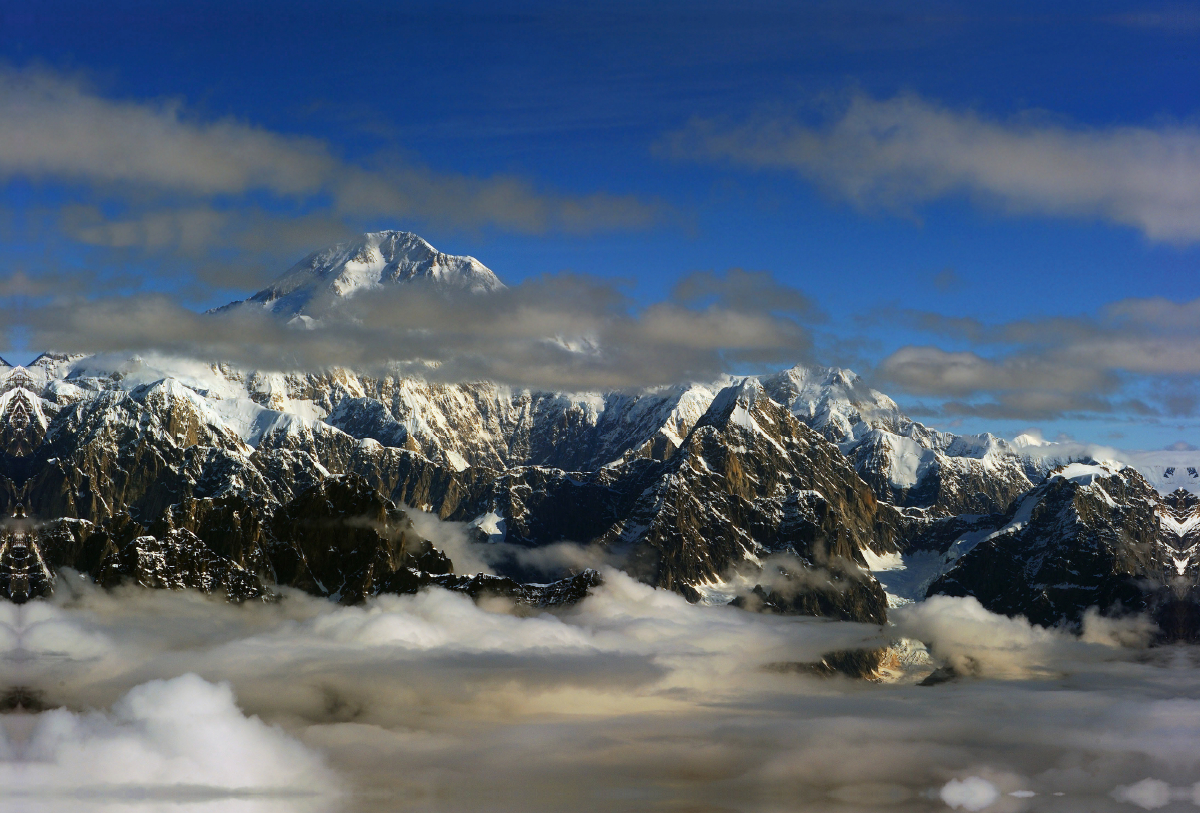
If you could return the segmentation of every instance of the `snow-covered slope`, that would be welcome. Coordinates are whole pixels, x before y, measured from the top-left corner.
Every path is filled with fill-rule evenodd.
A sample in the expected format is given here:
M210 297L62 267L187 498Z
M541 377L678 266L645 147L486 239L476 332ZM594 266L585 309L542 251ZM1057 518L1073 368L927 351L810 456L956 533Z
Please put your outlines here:
M1075 442L1050 442L1038 437L1023 435L1013 439L1012 444L1018 453L1031 459L1041 468L1047 470L1075 461L1116 462L1135 468L1161 495L1168 495L1180 489L1200 495L1200 451L1184 449L1146 450L1124 450L1104 445Z
M222 310L235 307L258 308L286 318L299 316L318 317L331 301L356 296L364 291L400 283L425 283L442 290L482 293L495 292L505 287L494 273L473 257L448 255L438 251L422 238L410 232L385 231L364 234L353 240L316 251L299 262L269 286L249 299L226 306Z
M1162 494L1169 494L1181 488L1195 494L1200 494L1200 452L1192 451L1158 450L1156 451L1119 451L1113 457L1134 467Z
M761 379L773 398L788 407L797 417L835 443L854 464L857 471L881 499L903 507L926 510L934 517L965 513L989 513L1002 510L1017 496L1039 482L1058 462L1025 453L1004 440L989 434L960 436L931 429L905 415L891 398L867 386L856 374L846 369L798 366Z
M486 382L444 384L398 375L367 375L340 368L311 373L270 373L161 357L44 357L28 371L58 401L73 399L72 390L129 389L171 377L220 404L215 411L225 417L228 428L252 446L278 416L289 415L301 422L319 422L353 436L416 452L454 470L482 466L497 470L529 464L586 472L634 458L665 459L673 455L720 390L741 379L727 379L633 392L542 392L510 388ZM798 366L758 380L766 395L837 446L882 501L929 511L936 516L999 511L1061 462L1093 459L1082 451L1047 447L1019 448L991 435L958 436L929 429L905 416L890 398L868 387L850 370Z
M798 365L789 369L762 378L762 384L772 398L789 409L796 417L844 448L860 440L872 429L881 429L898 434L906 432L915 423L902 413L896 403L884 394L870 388L853 372L846 369Z
M878 570L894 596L913 598L983 541L1011 534L1033 495L1060 494L1048 476L1063 465L1123 460L1137 467L1163 495L1196 486L1198 457L1187 451L1122 456L1101 447L939 432L907 417L895 402L846 369L799 366L768 376L724 379L630 392L538 392L484 382L444 384L396 373L366 374L342 368L284 374L154 355L136 357L44 354L27 367L0 367L0 506L23 505L38 517L111 524L122 516L148 530L180 506L221 501L230 517L269 516L343 475L357 477L385 498L488 529L488 540L523 549L572 539L624 556L645 580L695 596L726 583L727 572L787 551L823 572L837 565L851 582L861 566ZM483 295L503 285L476 260L443 256L412 234L383 231L312 255L254 298L227 307L252 308L284 318L330 315L323 304L391 284L426 284ZM1065 480L1085 490L1064 517L1083 516L1097 528L1118 536L1131 528L1150 539L1157 501L1123 473L1120 478L1138 499L1104 501L1105 489L1075 480L1096 472L1078 467ZM775 606L876 621L884 611L882 590L869 578L846 606L805 592L798 603L766 595ZM189 537L169 537L181 527L169 524L156 538L197 573L210 572L201 525L189 520ZM1025 556L1037 546L1023 536L1013 555ZM1052 539L1069 547L1076 536L1059 534ZM1140 558L1121 572L1144 571Z
M1066 465L1012 506L1006 514L977 520L963 537L974 541L930 587L930 592L975 596L990 610L1011 615L1021 614L1038 624L1051 625L1063 619L1077 623L1090 606L1105 611L1159 611L1169 599L1168 579L1176 573L1194 585L1198 568L1190 551L1180 549L1182 534L1168 533L1162 518L1174 519L1168 505L1135 469L1119 464L1074 464Z

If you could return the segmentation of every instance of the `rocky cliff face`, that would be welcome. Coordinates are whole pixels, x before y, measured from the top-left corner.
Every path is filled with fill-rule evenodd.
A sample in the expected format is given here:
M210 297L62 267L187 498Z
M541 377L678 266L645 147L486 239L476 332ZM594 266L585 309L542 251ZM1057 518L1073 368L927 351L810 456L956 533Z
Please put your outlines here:
M1011 455L1001 441L941 437L880 407L850 422L828 375L821 381L826 405L815 411L795 384L798 373L641 393L582 396L514 392L490 385L435 385L399 378L367 378L344 371L275 377L213 366L207 378L163 375L143 362L101 374L85 360L51 358L36 366L1 371L0 494L7 515L19 504L41 524L36 547L9 535L0 562L14 596L44 591L59 566L77 567L108 585L123 579L156 586L190 586L243 598L267 595L274 584L290 584L341 600L358 600L381 589L409 589L449 575L450 566L387 518L386 502L432 512L444 519L490 525L485 538L523 550L566 541L593 547L648 582L701 600L768 563L757 588L741 600L771 610L880 621L889 600L869 569L880 558L931 550L948 557L921 589L979 596L990 608L1046 622L1077 618L1087 606L1157 608L1171 603L1139 587L1147 578L1165 589L1183 577L1163 547L1168 531L1181 528L1176 556L1191 562L1194 543L1190 492L1163 499L1130 469L1088 484L1043 476L1035 465ZM772 556L789 556L809 573L794 590L772 570ZM333 500L325 491L348 481L358 485ZM336 514L321 515L327 504L344 505ZM867 425L865 415L897 432ZM1017 494L1001 511L987 510ZM829 438L850 426L839 444Z
M1196 582L1197 569L1186 534L1180 536L1173 532L1192 521L1194 497L1162 498L1134 468L1070 465L1019 500L1003 515L975 522L969 530L979 541L927 589L930 594L975 595L988 609L1010 615L1023 615L1038 624L1077 623L1090 606L1109 614L1147 612L1161 613L1176 589L1176 599L1185 597Z
M240 497L189 498L171 507L147 529L125 512L110 516L100 523L64 518L40 524L25 516L22 508L0 530L0 589L7 598L18 603L51 594L60 571L66 567L108 588L127 583L158 589L189 588L223 595L234 601L273 598L273 587L284 585L344 603L355 603L379 593L410 593L432 584L478 597L496 595L524 605L543 607L579 601L600 581L596 571L586 571L550 584L526 585L494 575L454 575L450 559L414 531L410 518L362 479L351 475L328 478L286 503L265 518Z
M154 587L191 587L243 599L269 596L277 584L344 601L434 584L469 592L494 591L529 607L583 594L595 575L576 574L551 589L522 584L521 553L561 542L577 542L649 583L703 601L736 599L744 606L883 623L888 604L923 598L929 591L978 596L989 608L1046 623L1077 620L1086 608L1153 611L1177 639L1194 631L1198 499L1188 489L1162 496L1132 469L1097 466L1088 449L937 432L903 415L896 403L846 370L799 366L771 375L627 392L587 393L533 392L488 383L438 384L396 374L365 375L341 368L305 373L272 373L166 358L124 359L46 354L26 368L0 365L0 515L12 517L0 533L0 589L18 601L47 592L64 566L109 585L128 580ZM229 307L310 321L336 317L340 301L392 284L429 285L447 295L486 296L503 284L475 259L441 254L415 235L383 231L313 254L253 298ZM469 524L509 570L498 578L453 573L450 560L415 533L406 512L413 509ZM1141 465L1157 486L1195 481L1195 465L1175 457Z
M255 375L214 368L212 388L170 377L141 383L141 371L60 378L44 367L39 373L13 372L13 412L45 419L6 423L11 448L0 471L6 514L19 503L40 520L71 520L72 541L57 548L49 567L78 566L107 584L126 578L148 585L197 587L243 597L261 595L277 583L349 601L396 581L399 569L444 575L448 563L400 561L431 554L410 551L411 530L395 530L378 502L389 500L463 522L494 514L505 528L498 540L527 549L564 540L599 547L650 583L699 598L697 589L774 553L789 553L816 570L838 561L864 563L863 551L895 551L896 514L879 501L836 447L771 398L757 380L742 380L713 393L699 387L588 399L509 393L489 386L441 388L399 379L367 381L344 374L305 377L235 395ZM399 422L381 398L397 403L422 401ZM322 491L353 480L359 490L330 499ZM326 421L298 414L301 399L316 413L329 406ZM319 515L325 504L343 505L337 517ZM855 585L872 581L856 569Z
M586 543L619 555L628 571L648 582L698 599L698 587L721 582L732 570L775 554L789 554L812 569L826 572L833 562L865 564L863 551L895 552L895 510L879 503L837 449L768 397L757 381L745 381L722 390L667 461L636 457L585 475L537 467L516 468L487 484L481 496L469 502L469 510L457 509L457 516L480 512L505 518L504 541L530 548L565 539ZM856 582L872 583L870 576L858 572Z

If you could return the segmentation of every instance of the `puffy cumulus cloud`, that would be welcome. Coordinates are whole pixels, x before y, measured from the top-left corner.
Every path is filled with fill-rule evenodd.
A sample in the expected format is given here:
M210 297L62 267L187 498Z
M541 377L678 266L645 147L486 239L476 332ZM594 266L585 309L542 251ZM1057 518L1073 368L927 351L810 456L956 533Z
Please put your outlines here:
M735 365L792 364L807 353L811 340L805 323L813 311L806 299L763 274L735 270L723 275L699 274L700 296L692 296L696 287L685 279L681 295L635 310L630 299L609 281L569 274L539 278L484 296L446 296L430 287L412 284L331 303L317 327L288 324L250 308L211 314L191 312L169 297L149 294L95 299L47 299L10 310L8 323L25 330L29 346L86 353L167 353L190 358L227 361L262 369L307 369L337 365L366 369L383 367L442 381L489 380L511 385L576 390L635 387L714 379Z
M1149 643L1155 627L1144 618L1108 619L1092 611L1085 615L1083 635L1077 637L1063 630L1046 628L1032 624L1022 617L1010 618L990 613L973 597L932 596L924 601L894 609L892 615L894 626L901 635L927 642L932 652L959 674L1009 678L1033 677L1060 674L1092 661L1111 659L1114 649L1144 649Z
M114 704L111 713L70 711L61 707L24 720L9 718L1 731L4 755L0 763L1 797L58 801L65 809L86 809L90 803L107 810L148 796L191 801L208 808L253 813L291 809L332 810L338 794L337 780L318 755L281 730L242 714L228 684L211 684L190 673L167 680L155 680L132 688Z
M952 109L908 93L883 101L858 93L825 123L815 127L797 120L765 117L741 124L697 120L667 140L667 150L676 156L705 160L723 160L751 168L792 170L863 207L880 206L906 212L924 202L964 193L1011 212L1096 218L1136 228L1153 240L1190 244L1200 238L1200 130L1190 125L1084 127L1070 125L1032 111L1003 121L970 110Z
M378 156L365 163L348 160L323 140L276 132L234 118L210 119L196 115L178 100L108 99L80 77L43 70L0 70L0 179L25 178L66 187L71 204L57 212L58 230L72 239L98 248L149 252L204 262L194 271L216 283L227 282L219 270L231 264L230 252L245 252L262 242L274 254L289 254L376 219L410 220L454 228L493 228L524 233L562 232L577 233L643 228L662 221L669 214L662 203L603 192L565 194L541 188L516 176L473 177L434 171L399 156ZM57 207L59 197L52 196L46 206Z
M1179 303L1161 298L1123 299L1086 316L1020 320L992 325L973 318L909 312L887 314L888 318L970 348L950 350L931 345L908 345L893 352L879 363L876 371L881 379L910 393L944 399L938 411L944 415L973 415L1000 419L1041 420L1069 414L1100 413L1166 417L1193 416L1198 401L1194 380L1200 366L1200 300Z
M962 780L953 779L944 786L939 793L940 797L951 807L956 809L960 807L970 811L980 811L990 806L1001 796L996 786L984 778L972 776Z
M1149 777L1177 792L1197 775L1200 682L1189 652L1128 648L1108 630L1092 643L985 613L967 600L949 599L903 612L895 629L699 606L606 570L604 584L579 606L524 617L438 590L344 607L289 591L280 601L233 606L187 591L101 590L66 572L52 601L0 606L0 683L62 710L3 717L4 730L30 744L32 730L67 732L52 742L49 776L66 764L68 744L97 758L77 772L108 802L121 787L99 768L119 759L114 740L147 756L120 769L153 790L136 809L206 809L193 784L220 791L248 810L302 809L265 807L280 800L267 796L229 797L229 786L274 787L290 770L307 789L332 769L344 811L456 809L497 811L730 809L758 813L798 808L945 810L947 805L1016 813L1057 792L1065 809L1116 811L1145 794L1128 790ZM973 658L979 676L933 686L821 679L779 664L808 663L832 650L881 645L900 634L921 634L944 657ZM149 776L176 777L187 785L150 785ZM15 771L11 752L0 756L0 770Z
M1147 810L1152 810L1164 807L1172 801L1172 788L1165 782L1150 777L1130 786L1120 786L1112 792L1113 797L1121 801L1129 802Z

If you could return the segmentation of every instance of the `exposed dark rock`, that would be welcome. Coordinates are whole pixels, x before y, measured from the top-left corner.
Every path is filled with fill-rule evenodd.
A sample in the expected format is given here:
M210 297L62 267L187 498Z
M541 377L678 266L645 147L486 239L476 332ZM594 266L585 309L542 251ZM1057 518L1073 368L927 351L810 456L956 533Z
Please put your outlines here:
M242 496L234 494L213 498L188 497L168 509L148 527L147 534L163 539L174 531L186 531L201 539L210 550L250 572L264 574L272 572L267 550L273 540L268 524L263 521L263 512L255 509Z
M0 696L0 713L34 713L44 711L48 708L44 697L44 693L39 690L19 686L6 688Z
M922 680L918 685L923 686L935 686L955 680L959 677L958 673L950 666L940 666Z
M1124 469L1088 483L1056 477L1028 493L1002 517L993 519L994 535L978 544L930 587L927 593L977 597L988 610L1012 616L1022 615L1035 623L1047 626L1062 622L1079 623L1085 610L1094 606L1109 614L1148 611L1154 584L1161 585L1166 572L1157 510L1159 503L1156 493L1134 469Z
M522 584L508 578L483 574L468 576L450 574L431 577L430 582L446 589L464 593L475 599L490 597L506 598L518 605L534 608L542 608L571 605L583 600L592 589L600 585L602 581L598 571L586 569L569 577L545 584L528 583Z
M751 381L731 387L721 393L667 461L638 458L588 473L572 473L537 467L512 469L486 483L481 495L463 501L449 519L470 519L491 510L505 519L505 542L530 548L565 540L599 546L624 559L627 570L644 581L698 599L697 585L719 579L746 562L775 553L788 553L814 569L841 558L864 566L863 550L894 551L898 513L877 501L835 446L799 422ZM817 612L835 605L854 619L874 622L887 612L882 591L868 574L858 579L875 587L850 586L850 594L861 597L847 602L813 599L808 609Z
M805 674L821 677L833 677L839 675L856 679L870 679L878 677L887 654L887 648L863 648L857 649L831 651L822 655L821 659L815 662L785 662L766 665L766 670L787 673Z
M108 587L131 581L143 587L166 589L192 588L207 593L222 593L235 602L262 597L269 594L259 577L209 549L200 538L186 530L171 530L162 540L149 535L139 536L124 544L117 546L106 555L93 575L99 584Z
M788 615L820 616L883 625L887 620L887 602L885 593L877 581L864 574L856 574L844 569L833 568L823 571L815 570L797 574L782 570L773 578L771 586L755 585L750 594L738 596L732 603L736 606L752 611ZM823 582L815 576L822 573L828 577Z
M279 583L295 586L317 595L331 596L345 603L353 603L380 592L397 571L410 569L432 574L445 574L451 572L451 563L444 555L416 533L406 513L384 498L362 478L350 475L324 480L285 505L272 519L271 530L275 541L267 552Z
M23 603L33 598L49 595L53 590L54 576L51 568L47 564L37 544L37 534L32 524L25 516L23 509L19 506L12 519L0 528L0 592L15 603Z

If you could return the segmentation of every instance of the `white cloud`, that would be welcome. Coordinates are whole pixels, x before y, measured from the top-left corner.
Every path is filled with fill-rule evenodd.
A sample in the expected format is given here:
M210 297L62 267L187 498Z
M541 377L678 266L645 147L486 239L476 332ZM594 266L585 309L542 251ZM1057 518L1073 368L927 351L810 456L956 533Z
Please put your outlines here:
M924 202L964 193L1013 213L1095 218L1140 229L1151 240L1190 244L1200 238L1200 130L1190 125L1088 127L1069 124L1032 112L1000 121L969 109L952 109L909 93L881 101L858 93L821 127L790 119L762 118L735 125L698 120L668 140L670 152L682 157L728 161L751 168L792 170L863 207L880 206L905 211Z
M971 811L978 811L990 806L999 798L1000 794L995 785L985 779L975 776L971 776L961 780L951 780L939 792L940 797L946 804L955 809L962 808Z
M54 803L72 809L137 807L137 799L157 799L165 810L191 806L249 813L291 810L332 808L339 793L338 782L319 756L280 729L241 714L229 685L208 683L191 673L166 680L155 680L133 687L113 705L111 712L75 712L62 708L40 713L31 720L32 728L16 737L0 735L0 796Z
M949 781L979 776L1003 795L993 809L1016 813L1014 791L1065 792L1082 809L1117 810L1111 791L1153 775L1177 785L1199 768L1194 677L1158 664L1156 650L1123 647L1107 630L1104 645L989 614L959 598L921 606L881 636L877 628L808 618L764 616L724 607L701 607L608 570L605 584L580 606L523 618L439 590L347 607L289 592L280 602L231 606L191 592L97 589L66 573L53 601L0 606L0 630L7 631L0 686L22 685L49 704L108 710L47 712L22 718L61 732L46 776L61 777L72 742L91 760L76 772L98 794L116 794L106 767L118 758L114 737L148 755L120 769L173 805L187 789L153 782L198 780L218 791L246 782L268 789L296 770L315 777L318 753L349 791L348 805L426 803L458 810L547 811L619 804L723 807L761 813L799 804L819 808L831 799L863 807L936 798ZM831 650L877 645L899 633L924 635L938 653L974 665L978 677L939 686L885 685L820 679L769 665L812 661ZM266 805L270 797L232 800ZM206 744L232 742L228 752Z
M1159 297L1119 300L1091 315L1030 319L991 325L969 318L920 313L899 313L899 320L916 329L942 335L960 346L965 342L970 349L947 350L933 345L911 345L899 348L881 361L876 370L882 382L918 395L952 399L941 404L943 414L969 414L998 418L1041 420L1072 413L1123 413L1130 415L1177 417L1193 414L1197 401L1193 380L1200 371L1200 300L1177 303Z
M516 386L568 390L610 389L713 380L734 365L794 365L810 348L806 321L813 316L803 297L763 274L734 270L722 275L705 274L705 297L676 297L639 309L610 281L568 274L527 281L486 296L447 297L418 285L377 291L339 303L317 330L298 329L260 312L241 311L209 315L196 314L162 294L89 299L72 297L26 304L8 311L6 325L25 329L29 346L81 353L165 353L211 361L226 361L261 369L309 369L337 365L365 369L391 368L439 381L487 380Z
M524 233L562 232L576 233L645 228L668 216L662 203L599 191L567 195L510 175L479 177L435 171L398 156L377 157L368 162L348 160L323 140L273 131L236 118L209 119L196 115L181 100L109 99L81 78L43 70L4 69L0 71L0 180L18 177L67 186L68 206L52 195L46 206L61 209L57 217L60 233L91 246L215 259L230 265L229 250L244 252L268 238L275 253L315 247L320 235L359 229L364 222L386 219L464 229L493 228Z
M1151 778L1147 778L1129 786L1121 786L1113 791L1113 797L1121 801L1129 802L1147 810L1154 810L1168 805L1172 799L1172 790L1169 784L1161 780Z
M240 194L256 187L284 195L310 194L320 189L338 164L322 143L311 139L281 136L231 119L205 123L189 119L178 102L149 103L111 101L98 96L81 83L44 71L9 72L0 75L0 173L100 183L142 185L201 195Z
M1085 664L1110 658L1123 647L1144 648L1149 642L1149 627L1144 619L1111 620L1088 614L1085 634L1079 638L1063 630L1046 628L1032 624L1022 617L1010 618L988 612L975 597L959 598L939 595L889 611L896 630L905 636L926 642L933 653L961 674L1014 679L1058 674Z

